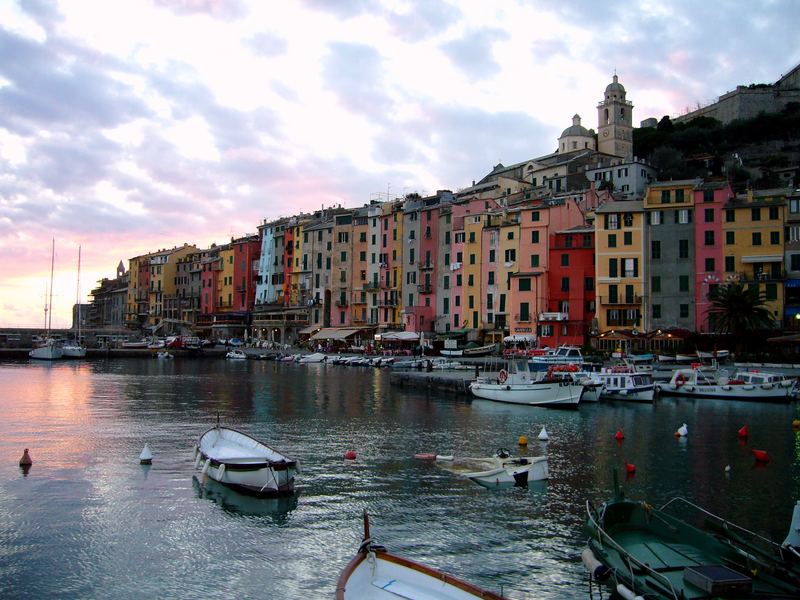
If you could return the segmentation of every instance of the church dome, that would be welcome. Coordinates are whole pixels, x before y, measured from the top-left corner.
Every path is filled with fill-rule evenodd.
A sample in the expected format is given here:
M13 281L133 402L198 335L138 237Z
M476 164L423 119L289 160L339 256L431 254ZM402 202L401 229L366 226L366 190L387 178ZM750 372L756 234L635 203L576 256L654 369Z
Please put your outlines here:
M573 116L573 124L569 127L564 130L561 135L559 139L567 137L579 136L584 137L593 137L592 133L580 124L581 118L577 114Z
M619 96L623 98L625 97L626 91L623 85L618 82L618 76L615 74L613 77L613 81L607 86L605 90L605 95L607 99L611 96Z

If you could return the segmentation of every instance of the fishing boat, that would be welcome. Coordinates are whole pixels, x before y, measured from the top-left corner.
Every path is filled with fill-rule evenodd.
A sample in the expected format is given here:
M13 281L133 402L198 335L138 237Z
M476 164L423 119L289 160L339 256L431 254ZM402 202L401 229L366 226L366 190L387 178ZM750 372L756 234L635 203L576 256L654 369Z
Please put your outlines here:
M201 474L241 492L264 496L276 496L292 494L294 490L294 481L298 468L297 461L242 432L218 424L201 435L195 450L195 468L201 469Z
M63 358L62 344L51 336L52 312L53 281L54 273L54 240L53 238L51 257L51 269L49 291L49 300L44 306L46 335L37 347L32 349L29 353L29 358L40 360L57 360Z
M547 456L527 457L512 457L509 451L505 449L499 449L495 456L489 459L490 464L486 469L479 471L462 473L465 477L482 486L490 488L512 486L525 487L529 482L549 479L548 464Z
M707 369L698 364L691 367L675 370L669 381L657 384L659 395L697 398L788 402L792 397L796 384L796 379L788 377L782 374L748 370L738 371L730 378L726 370Z
M623 598L637 598L682 600L718 598L797 598L800 593L800 569L796 549L787 543L780 545L710 513L682 498L674 498L658 509L646 503L625 499L615 479L615 497L596 510L588 501L586 529L589 535L588 546L581 555L591 579L605 582ZM701 528L688 523L694 513L706 524ZM670 513L680 511L681 519Z
M382 546L376 545L370 535L368 515L365 511L363 539L356 555L343 570L337 580L335 600L376 600L405 598L463 600L473 599L502 600L502 596L425 565L391 553Z
M76 336L74 340L69 340L63 343L62 348L62 354L64 358L85 358L87 351L81 342L81 313L80 290L81 247L79 245L78 254L77 279L76 306L77 310L76 316L77 326Z
M652 402L654 398L655 387L652 372L640 372L634 367L627 365L622 365L611 367L606 367L596 375L603 384L600 394L601 399L608 400L619 400L633 402Z
M582 385L573 381L546 377L546 372L531 370L531 365L527 359L508 360L508 368L500 370L496 376L480 376L470 384L470 391L478 398L500 402L548 407L567 408L577 408L584 389Z

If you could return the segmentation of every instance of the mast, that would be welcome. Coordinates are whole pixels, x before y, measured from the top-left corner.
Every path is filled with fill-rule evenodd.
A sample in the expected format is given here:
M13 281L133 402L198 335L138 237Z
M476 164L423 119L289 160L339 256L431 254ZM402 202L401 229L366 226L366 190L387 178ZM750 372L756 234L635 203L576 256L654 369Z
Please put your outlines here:
M47 332L49 338L50 334L52 320L52 304L53 288L54 266L54 237L52 241L51 264L50 291L49 294L49 311L47 327Z
M81 247L79 244L78 261L77 291L76 293L77 315L77 337L76 341L79 346L81 345L81 314L80 291L80 276L81 254Z

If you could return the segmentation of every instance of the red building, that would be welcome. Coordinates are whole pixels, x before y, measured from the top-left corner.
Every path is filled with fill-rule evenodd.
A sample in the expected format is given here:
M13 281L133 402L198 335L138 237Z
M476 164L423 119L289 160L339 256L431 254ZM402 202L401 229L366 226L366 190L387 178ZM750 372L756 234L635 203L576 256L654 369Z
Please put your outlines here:
M237 239L231 242L234 252L234 292L232 306L232 311L252 311L255 303L256 287L256 279L258 275L258 266L260 257L261 243L257 234Z
M562 344L583 345L587 343L596 309L595 298L595 250L593 226L580 225L551 235L548 278L549 296L546 303L547 310L538 315L539 326L538 331L540 346L555 347Z

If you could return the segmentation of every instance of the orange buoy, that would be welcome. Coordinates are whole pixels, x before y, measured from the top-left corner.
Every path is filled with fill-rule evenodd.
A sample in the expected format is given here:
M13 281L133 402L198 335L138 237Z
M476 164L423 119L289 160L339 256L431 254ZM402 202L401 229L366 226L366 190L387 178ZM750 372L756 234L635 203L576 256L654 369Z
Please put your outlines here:
M767 463L771 460L766 450L752 449L752 452L754 456L756 461L760 463Z
M623 439L624 439L624 435L621 429L618 429L614 437L615 437L615 439L619 441Z
M32 460L29 454L29 451L26 447L22 456L19 462L19 466L24 467L30 467L32 464Z
M748 427L746 424L745 425L741 427L738 431L738 437L741 438L747 438L749 434Z
M792 422L792 427L795 429L800 429L800 419L794 419Z
M520 435L518 442L518 445L521 446L527 446L527 437L524 435Z
M626 463L626 472L631 474L636 472L636 466L630 463Z
M347 450L349 451L346 451L344 456L346 460L355 460L357 455L356 456L356 452L352 450Z

